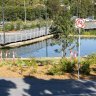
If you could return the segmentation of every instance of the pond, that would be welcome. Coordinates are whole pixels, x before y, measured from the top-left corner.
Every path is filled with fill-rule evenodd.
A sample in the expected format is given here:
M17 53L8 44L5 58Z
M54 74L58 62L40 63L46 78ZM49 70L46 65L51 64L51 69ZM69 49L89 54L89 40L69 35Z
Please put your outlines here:
M62 52L61 50L62 48L60 44L54 43L53 43L55 40L51 38L52 39L45 40L41 42L36 43L29 45L24 46L12 49L7 49L7 52L6 49L4 49L2 50L3 54L3 58L4 57L6 56L6 52L7 54L8 52L7 57L12 57L12 54L15 53L15 56L18 57L24 58L35 57L60 57L62 56ZM82 38L81 41L81 56L90 55L88 54L96 53L96 38ZM72 50L73 52L77 52L78 54L78 47L75 46ZM70 51L69 49L71 48L67 48L66 51L67 52L66 56L70 56ZM75 41L74 41L71 46L74 45L75 45Z

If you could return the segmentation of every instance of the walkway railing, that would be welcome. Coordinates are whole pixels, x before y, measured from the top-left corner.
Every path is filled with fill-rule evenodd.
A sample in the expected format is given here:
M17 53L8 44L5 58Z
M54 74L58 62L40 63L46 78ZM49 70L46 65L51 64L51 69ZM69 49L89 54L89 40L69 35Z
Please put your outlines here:
M4 43L4 38L2 37L4 37L3 33L0 33L0 44L4 44L5 42L5 44L9 43L13 43L21 41L28 40L36 38L50 34L49 31L49 26L46 31L46 27L41 27L43 28L37 28L28 30L24 30L10 33L5 33L5 41Z
M86 21L85 24L85 28L84 29L88 30L92 29L96 29L96 20L92 20L94 21Z

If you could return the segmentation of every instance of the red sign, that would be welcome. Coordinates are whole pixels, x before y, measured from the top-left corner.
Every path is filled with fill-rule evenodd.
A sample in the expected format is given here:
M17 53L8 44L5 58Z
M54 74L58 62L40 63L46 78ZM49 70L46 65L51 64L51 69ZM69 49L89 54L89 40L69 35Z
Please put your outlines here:
M77 20L76 18L75 24L76 28L84 28L85 26L85 20L83 19L78 18Z

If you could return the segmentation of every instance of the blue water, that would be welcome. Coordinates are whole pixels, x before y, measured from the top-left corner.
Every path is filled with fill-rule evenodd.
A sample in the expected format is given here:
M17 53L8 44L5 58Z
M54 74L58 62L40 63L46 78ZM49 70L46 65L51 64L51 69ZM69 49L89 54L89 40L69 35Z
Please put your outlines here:
M61 45L56 44L52 45L53 39L50 39L40 42L25 46L24 46L17 48L11 49L9 50L10 56L8 57L12 57L12 53L13 51L15 52L15 56L18 57L26 58L31 57L60 57L62 56ZM95 39L93 38L91 39L81 39L81 48L80 46L81 50L81 56L90 55L88 54L96 53L96 37ZM70 56L70 50L69 50L70 48L70 47L66 49L67 54L66 55L66 56ZM73 53L75 50L78 54L78 48L75 46L73 50L72 48ZM76 45L75 44L74 41L72 45Z

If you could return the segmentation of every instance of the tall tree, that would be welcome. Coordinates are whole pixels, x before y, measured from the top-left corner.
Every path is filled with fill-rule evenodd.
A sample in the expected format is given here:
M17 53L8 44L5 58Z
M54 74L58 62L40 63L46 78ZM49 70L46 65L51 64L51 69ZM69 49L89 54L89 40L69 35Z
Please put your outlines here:
M71 3L71 14L74 14L72 15L78 16L83 18L87 18L88 16L92 16L94 12L94 10L95 10L93 6L94 6L92 1L94 0L72 0Z
M46 5L48 9L48 11L50 15L50 17L53 17L57 15L60 9L60 0L48 0L47 3L47 5Z

